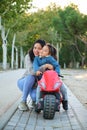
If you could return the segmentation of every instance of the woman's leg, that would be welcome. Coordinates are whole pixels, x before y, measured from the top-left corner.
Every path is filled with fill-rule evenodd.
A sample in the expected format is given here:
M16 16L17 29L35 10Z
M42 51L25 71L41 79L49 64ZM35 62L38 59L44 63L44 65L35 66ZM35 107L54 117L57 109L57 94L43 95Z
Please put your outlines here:
M24 78L18 80L17 84L19 88L23 93L22 94L22 100L20 104L19 105L19 109L22 110L28 110L28 108L26 104L27 99L28 95L30 92L33 85L35 81L35 77L31 75L29 75Z
M30 96L33 101L36 102L36 88L31 88L30 92Z
M23 91L22 100L25 101L27 100L28 94L29 94L31 89L33 86L35 81L35 77L31 75L27 75L29 76L26 76L23 86Z
M22 78L17 81L17 85L20 90L23 91L23 88L24 82L26 79L26 77L24 77Z

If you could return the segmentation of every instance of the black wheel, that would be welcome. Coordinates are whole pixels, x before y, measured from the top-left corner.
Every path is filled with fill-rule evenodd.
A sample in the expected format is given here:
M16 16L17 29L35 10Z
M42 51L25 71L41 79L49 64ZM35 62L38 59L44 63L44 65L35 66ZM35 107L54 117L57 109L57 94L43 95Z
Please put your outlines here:
M45 119L53 119L55 114L55 110L56 102L56 97L53 95L46 95L44 98L44 103L43 116Z

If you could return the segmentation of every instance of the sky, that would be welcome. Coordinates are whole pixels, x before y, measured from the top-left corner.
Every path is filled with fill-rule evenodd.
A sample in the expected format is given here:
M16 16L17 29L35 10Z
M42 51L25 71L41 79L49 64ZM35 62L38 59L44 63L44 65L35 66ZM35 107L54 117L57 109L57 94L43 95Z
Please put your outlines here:
M73 4L78 5L78 7L81 13L86 14L87 14L87 0L33 0L33 5L40 9L47 7L49 5L51 4L49 3L56 3L58 5L62 7L60 8L62 8L70 4L71 3L75 3Z

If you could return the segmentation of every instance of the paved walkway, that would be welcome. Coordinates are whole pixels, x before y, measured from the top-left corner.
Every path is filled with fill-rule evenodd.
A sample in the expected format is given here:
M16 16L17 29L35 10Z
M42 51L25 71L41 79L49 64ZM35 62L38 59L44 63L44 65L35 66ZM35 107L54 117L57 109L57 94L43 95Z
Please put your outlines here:
M8 111L11 106L19 99L21 95L21 90L20 92L17 86L17 81L21 76L24 72L24 69L19 69L17 70L13 70L3 71L1 72L0 70L0 119L2 115L7 111Z
M62 108L62 106L61 106L60 112L56 112L55 116L53 120L47 120L43 118L43 112L39 113L41 114L37 114L33 111L35 110L25 112L19 111L19 110L15 108L16 109L14 113L13 112L12 116L8 122L9 123L6 123L3 129L0 130L87 130L87 110L85 108L77 99L68 88L69 100L69 109L66 113ZM4 121L4 120L3 118L2 125Z

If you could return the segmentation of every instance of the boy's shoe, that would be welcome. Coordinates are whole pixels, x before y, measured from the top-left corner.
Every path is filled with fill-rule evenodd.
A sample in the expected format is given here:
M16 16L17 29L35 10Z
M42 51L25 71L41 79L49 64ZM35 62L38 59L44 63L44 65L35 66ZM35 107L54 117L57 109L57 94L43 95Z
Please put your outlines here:
M35 112L40 113L41 111L40 106L41 108L41 104L37 103L35 106Z
M68 101L67 100L63 100L62 102L63 108L64 110L68 110Z
M30 110L29 109L26 103L27 102L22 101L21 103L20 101L19 107L18 105L19 110L24 111Z

